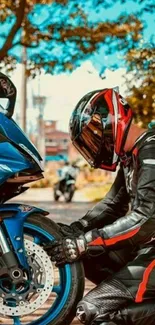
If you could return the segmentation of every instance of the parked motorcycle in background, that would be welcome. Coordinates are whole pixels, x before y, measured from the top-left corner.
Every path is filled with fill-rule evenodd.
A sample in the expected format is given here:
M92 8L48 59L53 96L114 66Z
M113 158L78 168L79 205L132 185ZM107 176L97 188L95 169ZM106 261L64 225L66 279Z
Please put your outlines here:
M84 276L82 264L78 262L71 265L67 264L60 268L56 267L44 249L45 245L61 238L58 225L46 216L48 212L36 207L23 204L11 203L4 203L9 199L20 194L28 189L24 184L43 178L42 159L37 150L12 118L16 99L16 87L6 75L0 73L0 324L11 325L66 325L70 324L75 315L76 305L83 295L84 285Z
M59 178L58 182L54 185L54 200L57 201L58 201L61 196L63 196L66 202L71 202L72 199L76 188L75 185L77 176L79 169L76 165L72 164L71 166L69 163L70 162L65 162L65 164L62 168L57 170L57 173Z

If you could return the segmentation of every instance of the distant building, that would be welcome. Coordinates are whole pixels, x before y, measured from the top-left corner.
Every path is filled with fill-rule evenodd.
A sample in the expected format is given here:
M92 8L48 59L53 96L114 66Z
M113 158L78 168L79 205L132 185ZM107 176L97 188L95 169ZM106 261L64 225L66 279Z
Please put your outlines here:
M61 131L57 129L57 121L44 121L44 125L45 127L44 131L45 137L45 160L46 162L53 161L57 161L68 160L72 161L77 159L79 156L78 152L76 150L71 143L69 133Z

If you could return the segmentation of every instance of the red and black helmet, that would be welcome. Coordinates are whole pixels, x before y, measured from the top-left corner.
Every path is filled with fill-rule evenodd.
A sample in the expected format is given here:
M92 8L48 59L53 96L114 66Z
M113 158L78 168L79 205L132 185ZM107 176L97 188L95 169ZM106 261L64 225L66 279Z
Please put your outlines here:
M81 99L76 106L71 116L69 126L72 143L92 167L106 169L106 170L115 171L120 157L124 155L123 149L132 118L133 113L130 107L124 98L114 89L103 89L97 90L88 93L83 97Z

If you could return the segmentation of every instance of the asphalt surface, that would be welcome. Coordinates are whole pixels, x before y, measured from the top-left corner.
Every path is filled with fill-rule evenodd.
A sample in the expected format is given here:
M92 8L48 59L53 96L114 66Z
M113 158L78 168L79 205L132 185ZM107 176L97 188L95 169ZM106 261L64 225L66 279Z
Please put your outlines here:
M36 205L39 207L50 212L49 218L57 222L62 222L68 224L84 216L89 209L90 209L92 205L91 203L77 202L67 203L59 202L61 203L49 202L39 202L39 205ZM30 205L34 205L36 206L35 202L31 201L29 203Z
M66 203L63 198L60 198L60 201L56 202L53 201L53 194L52 189L48 188L46 189L30 189L17 197L14 198L9 201L13 203L14 202L23 203L41 208L49 212L50 213L49 217L53 219L54 221L58 222L62 222L68 224L84 216L89 209L94 205L94 203L89 201L87 198L85 198L83 193L79 191L76 191L72 202L70 203Z

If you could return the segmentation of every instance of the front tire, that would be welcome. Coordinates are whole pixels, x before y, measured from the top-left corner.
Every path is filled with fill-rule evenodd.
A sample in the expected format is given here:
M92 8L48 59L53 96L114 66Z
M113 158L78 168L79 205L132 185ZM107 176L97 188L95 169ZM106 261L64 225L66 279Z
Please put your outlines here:
M75 191L75 185L71 184L68 188L64 195L65 199L66 204L67 203L71 202L72 199Z
M57 195L55 191L54 192L54 201L58 201L59 200L59 196Z
M60 197L61 196L57 194L57 192L59 189L59 184L57 183L54 185L53 192L54 201L58 201Z
M4 295L0 305L0 323L4 324L15 325L69 325L72 321L75 315L77 305L80 299L82 298L84 289L84 278L83 265L79 262L72 264L67 264L60 268L57 268L44 249L44 245L48 244L52 241L61 239L59 232L60 227L50 219L41 214L34 213L25 220L24 227L24 239L25 253L29 267L29 273L23 270L23 279L17 285L8 280L8 278L1 279L0 288Z
M67 289L68 293L65 297L58 297L62 307L58 314L54 313L55 317L52 319L51 315L48 310L47 314L47 318L43 315L44 320L42 323L41 320L35 324L35 322L32 323L35 325L69 325L72 321L75 316L77 303L81 300L84 290L84 272L82 263L78 262L70 265L68 264L64 267L59 270L65 283L62 283L63 290ZM38 215L32 214L34 215L29 216L27 220L25 227L26 233L28 224L36 227L39 229L43 230L49 234L53 239L61 239L59 232L59 226L47 217L40 215L42 214L36 214ZM70 283L70 288L66 288L65 285L68 280L68 287ZM71 278L67 280L67 276ZM62 303L63 300L63 305Z

